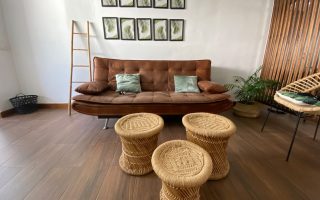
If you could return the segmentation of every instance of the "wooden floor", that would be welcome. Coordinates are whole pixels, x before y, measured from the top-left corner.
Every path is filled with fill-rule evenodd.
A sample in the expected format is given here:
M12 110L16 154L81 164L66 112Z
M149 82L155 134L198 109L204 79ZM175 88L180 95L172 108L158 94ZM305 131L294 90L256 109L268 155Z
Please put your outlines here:
M82 199L86 200L97 199L124 200L128 199L137 200L151 200L158 199L161 183L154 173L140 177L129 176L122 172L117 164L121 151L121 144L113 129L102 130L104 121L96 118L75 113L72 117L68 117L65 110L41 110L33 114L0 119L0 200L7 200L32 199L39 200L62 199L67 200ZM288 115L272 115L263 134L259 132L264 116L259 119L248 119L235 117L230 113L223 114L233 120L238 128L237 134L230 141L228 149L231 170L229 176L223 180L207 182L201 189L201 199L291 199L320 199L320 143L312 140L315 123L308 121L301 126L293 151L290 162L285 162L285 158L295 121L295 117ZM165 128L159 139L160 143L174 139L185 139L184 131L180 117L165 119ZM114 124L115 118L110 124Z

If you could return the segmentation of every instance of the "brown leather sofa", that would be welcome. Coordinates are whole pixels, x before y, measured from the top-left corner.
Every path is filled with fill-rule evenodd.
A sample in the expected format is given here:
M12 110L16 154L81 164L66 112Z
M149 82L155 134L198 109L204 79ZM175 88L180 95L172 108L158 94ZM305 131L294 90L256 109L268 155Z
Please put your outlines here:
M120 60L94 57L94 82L107 85L108 89L97 94L82 94L73 97L73 101L72 108L76 111L88 115L110 117L117 116L121 116L132 113L139 112L148 112L163 115L180 115L193 112L202 112L219 113L228 110L233 106L233 102L229 100L229 95L224 93L213 94L205 92L197 93L174 93L174 75L194 75L198 77L198 81L210 81L211 73L211 60L179 61L167 61L145 60ZM126 73L128 74L139 73L140 77L142 92L137 94L129 93L124 95L115 92L116 86L115 74ZM86 87L90 87L89 83Z

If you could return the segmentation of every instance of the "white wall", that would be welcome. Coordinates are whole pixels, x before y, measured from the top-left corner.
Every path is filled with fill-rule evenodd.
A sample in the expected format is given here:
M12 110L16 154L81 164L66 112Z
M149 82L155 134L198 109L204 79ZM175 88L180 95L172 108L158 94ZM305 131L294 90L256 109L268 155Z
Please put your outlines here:
M109 8L101 7L101 0L58 0L50 1L38 0L0 0L4 11L5 20L14 57L16 69L23 92L41 95L41 102L67 102L70 55L70 29L72 19L83 21L91 20L93 32L92 43L92 50L94 55L125 59L200 59L207 58L213 61L213 71L212 75L214 80L223 83L230 81L233 75L247 75L255 70L262 62L272 9L273 0L187 0L187 6L186 10L123 8ZM103 16L128 17L169 18L182 18L186 20L185 42L126 41L118 41L104 40L103 36L102 21Z
M10 98L16 95L20 91L14 67L13 65L9 42L8 43L7 35L3 21L1 6L0 8L0 112L8 109L12 107L9 102L9 98Z

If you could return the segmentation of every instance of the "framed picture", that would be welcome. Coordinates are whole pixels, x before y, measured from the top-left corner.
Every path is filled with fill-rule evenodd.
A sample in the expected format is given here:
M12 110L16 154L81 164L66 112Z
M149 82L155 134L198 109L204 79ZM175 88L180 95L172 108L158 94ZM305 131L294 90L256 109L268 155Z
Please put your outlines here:
M118 18L114 17L103 17L103 21L104 35L105 39L119 39L119 33L118 22Z
M184 39L184 20L182 19L170 19L170 41L183 41Z
M152 27L151 23L152 23L150 18L137 18L137 28L138 36L138 40L152 40Z
M153 19L153 23L154 39L156 41L164 41L168 40L168 20L166 19Z
M140 8L151 8L152 6L152 0L137 0L137 7Z
M120 18L121 34L121 39L124 40L136 40L135 31L135 19L133 18Z
M170 8L173 9L185 9L185 0L171 0L170 3Z
M117 7L118 5L117 1L119 0L101 0L102 6L103 7Z
M168 8L168 0L154 0L153 4L154 2L154 8L161 8L165 9Z
M119 0L120 2L120 7L135 7L135 0Z

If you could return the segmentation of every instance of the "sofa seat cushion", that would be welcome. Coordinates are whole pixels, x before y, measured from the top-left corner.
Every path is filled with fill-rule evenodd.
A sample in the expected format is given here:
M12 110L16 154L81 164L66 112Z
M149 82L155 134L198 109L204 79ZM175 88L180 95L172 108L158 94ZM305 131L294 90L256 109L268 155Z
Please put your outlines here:
M120 95L119 93L109 90L99 95L78 95L72 98L73 100L91 103L108 104L144 104L161 103L166 104L179 103L177 104L186 103L211 103L225 100L231 97L227 94L219 94L197 93L186 93L164 92L160 91L154 92L143 92L135 94L136 93L128 93L124 95Z

